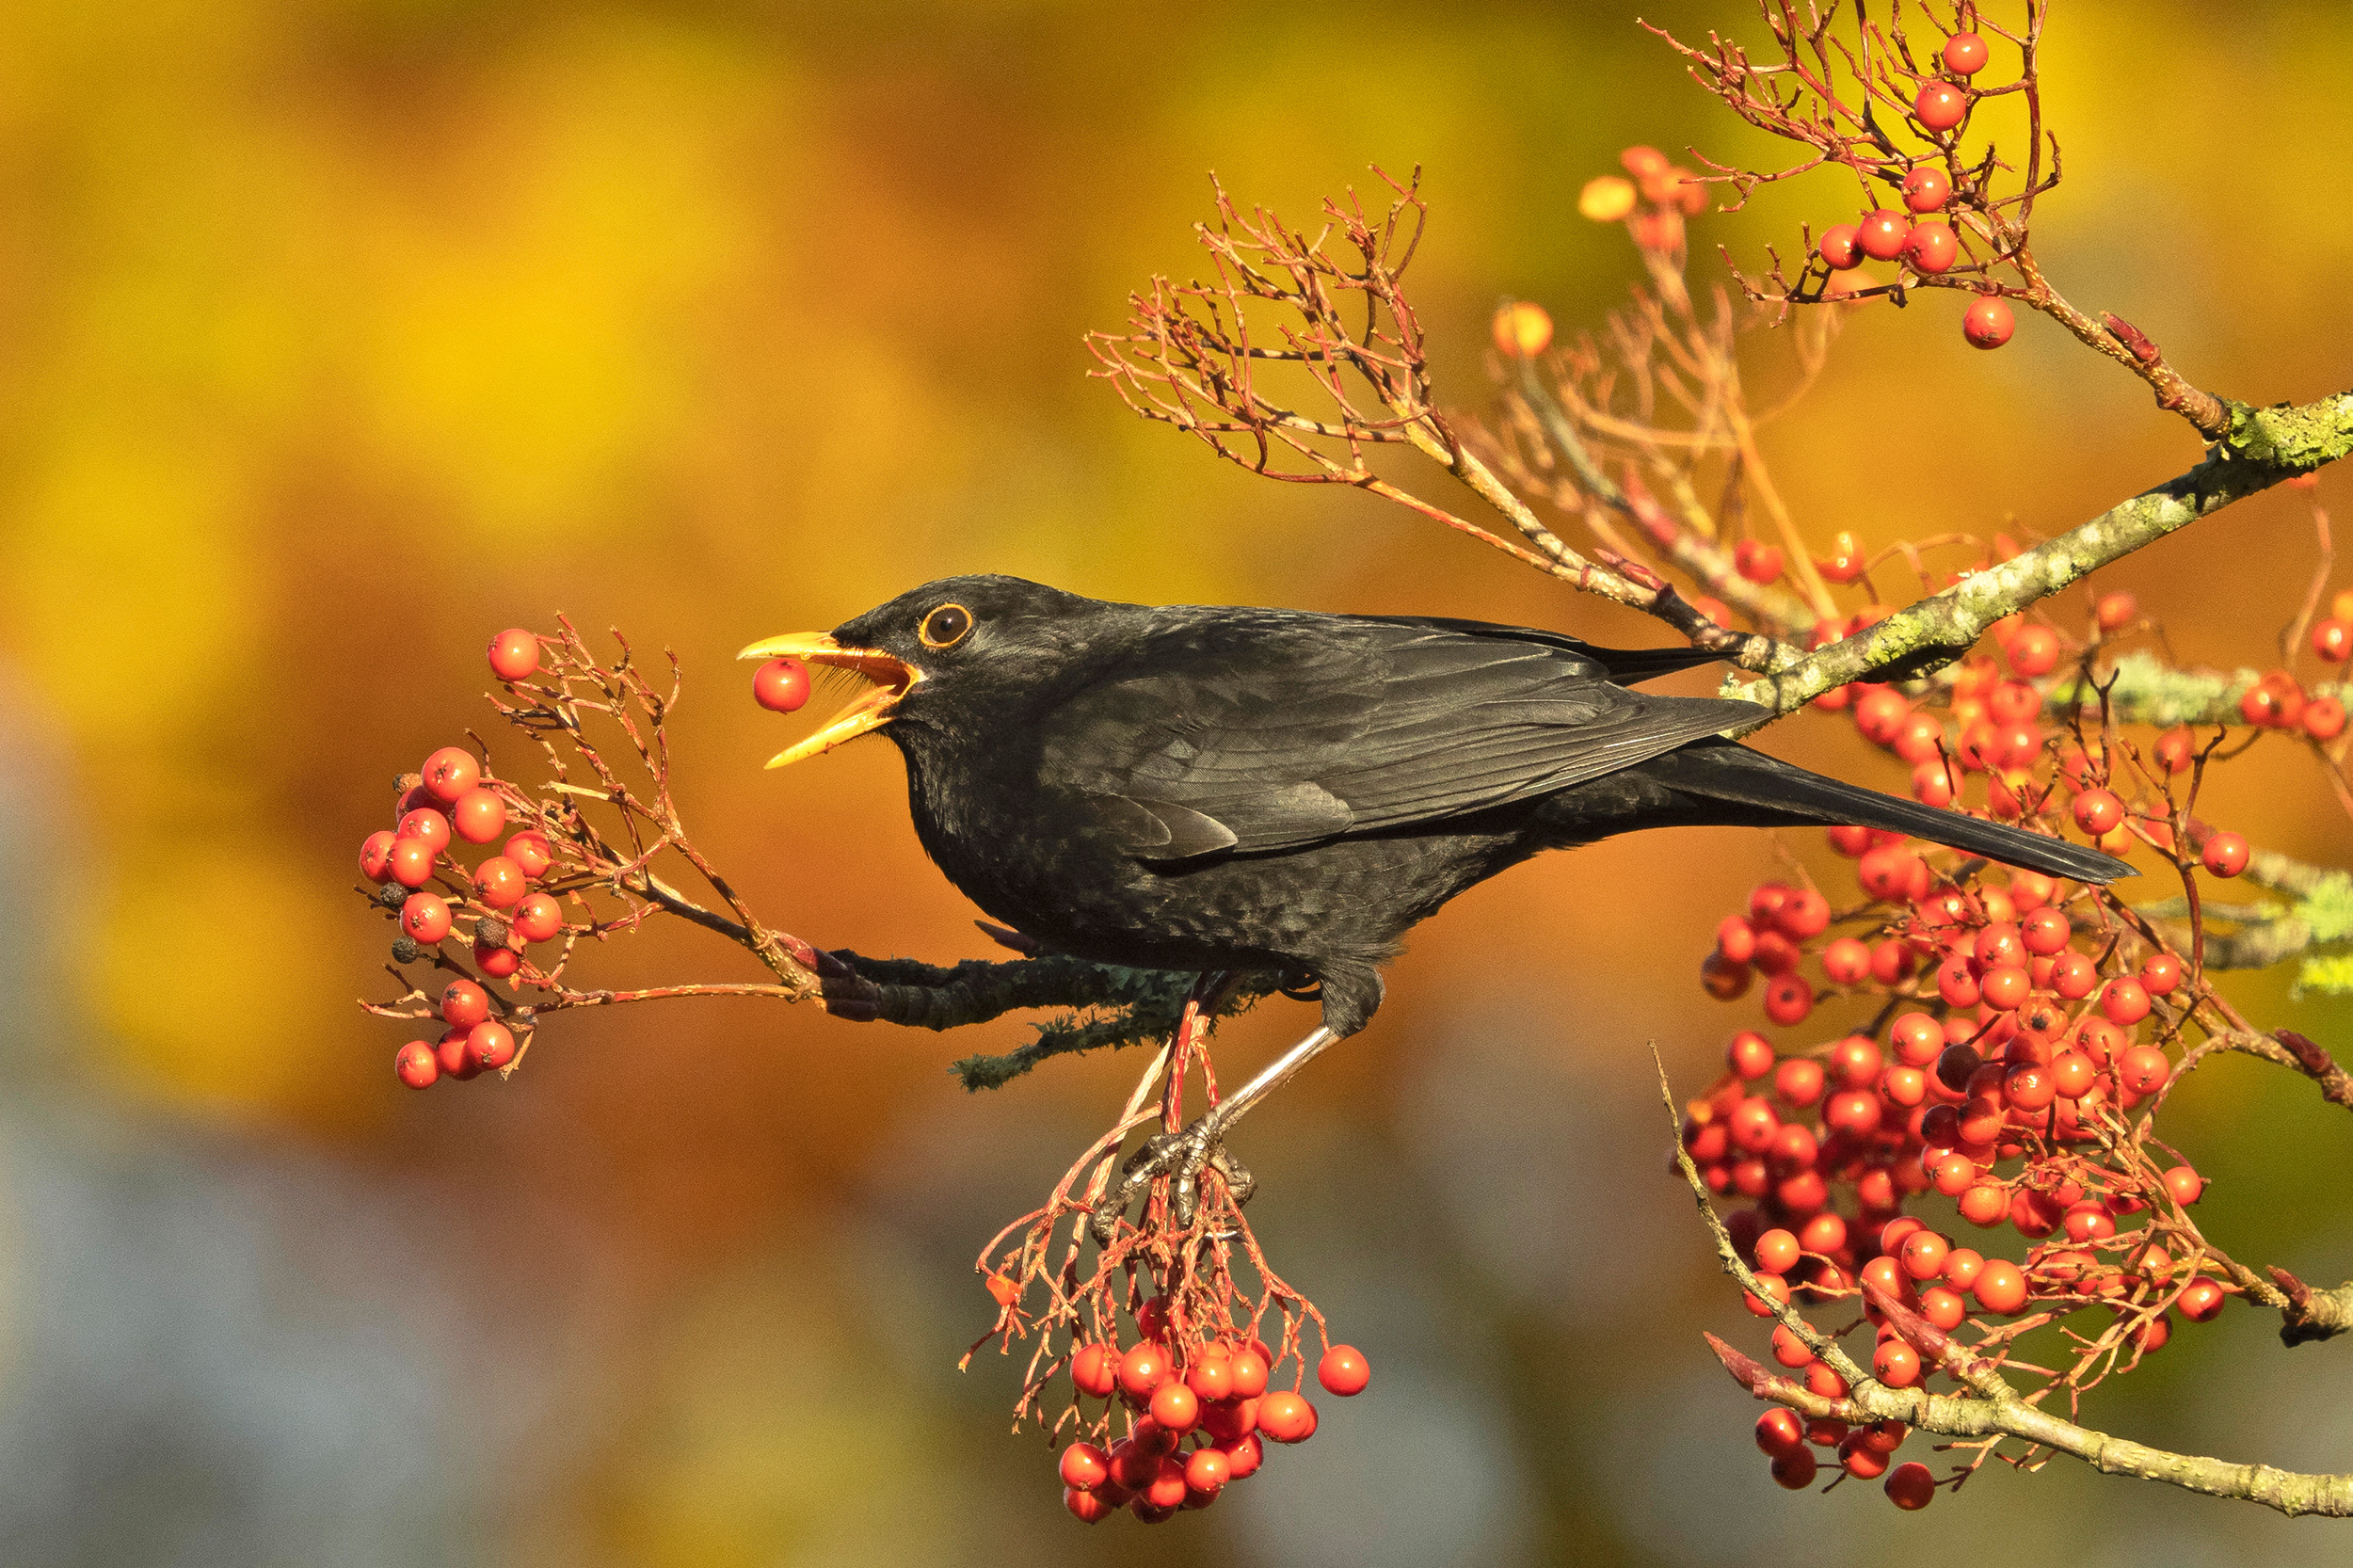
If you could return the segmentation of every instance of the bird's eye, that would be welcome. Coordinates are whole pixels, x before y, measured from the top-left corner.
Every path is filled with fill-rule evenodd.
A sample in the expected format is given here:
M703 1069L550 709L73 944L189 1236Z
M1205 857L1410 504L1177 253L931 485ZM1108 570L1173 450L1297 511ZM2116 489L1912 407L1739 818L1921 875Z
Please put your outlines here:
M973 622L970 612L961 604L950 603L936 608L923 620L919 630L920 640L928 648L945 649L957 644L969 634Z

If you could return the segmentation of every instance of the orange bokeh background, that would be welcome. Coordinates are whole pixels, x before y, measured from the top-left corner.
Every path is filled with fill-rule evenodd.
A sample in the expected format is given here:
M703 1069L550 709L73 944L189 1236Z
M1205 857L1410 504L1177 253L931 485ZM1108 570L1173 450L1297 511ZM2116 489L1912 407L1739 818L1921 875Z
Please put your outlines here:
M1777 861L1762 834L1651 836L1549 858L1474 890L1417 934L1376 1026L1311 1070L1242 1133L1262 1239L1375 1366L1373 1387L1218 1509L1156 1531L1064 1518L1043 1445L1004 1435L1014 1367L953 1362L990 1315L968 1261L1104 1122L1141 1063L1088 1057L970 1097L944 1065L1028 1036L1018 1018L945 1037L726 1000L562 1019L514 1079L408 1094L387 1070L399 1033L352 1005L383 990L381 925L352 895L354 851L424 753L485 722L482 643L504 625L615 627L683 661L677 776L689 825L769 921L827 945L945 961L992 951L912 839L896 752L879 741L763 775L791 724L755 709L732 651L758 635L833 624L930 576L1007 570L1103 597L1483 616L1641 643L1661 632L1361 493L1261 483L1119 408L1079 346L1152 272L1193 272L1208 173L1304 222L1321 196L1419 162L1434 216L1411 275L1449 405L1484 406L1486 315L1507 295L1591 324L1640 273L1623 232L1577 217L1576 192L1629 141L1764 157L1621 7L1120 8L255 0L8 11L0 33L0 707L14 741L0 770L0 1041L17 1085L0 1117L0 1523L15 1560L671 1563L1094 1561L1860 1563L1977 1529L2020 1561L2341 1560L2320 1528L2079 1471L1988 1475L1920 1521L1857 1486L1822 1500L1775 1491L1697 1328L1752 1336L1671 1183L1646 1042L1689 1090L1753 1010L1708 1003L1691 981L1714 926ZM2203 387L2260 404L2352 384L2349 16L2329 7L2079 4L2051 24L2045 79L2069 178L2037 213L2037 253L2072 298L2136 320ZM1950 295L1857 312L1817 389L1766 438L1777 482L1813 539L2060 530L2195 461L2197 441L2136 382L2035 318L1997 355L1966 348ZM2233 1060L2183 1092L2173 1135L2218 1181L2203 1214L2233 1251L2333 1280L2351 1272L2343 1173L2353 1141L2302 1085ZM2282 1351L2238 1307L2090 1405L2092 1420L2196 1451L2341 1471L2353 1427L2341 1355ZM2252 500L2100 576L2137 592L2184 660L2265 666L2314 565L2304 498ZM2353 837L2307 756L2274 744L2222 773L2208 804L2263 845L2341 865ZM1844 212L1827 175L1693 222L1698 282ZM724 943L665 931L591 959L596 980L751 976ZM1769 747L1893 789L1902 775L1834 720L1808 714L1769 732ZM2257 975L2233 988L2260 1016L2353 1049L2352 1013ZM1233 1062L1258 1062L1309 1016L1276 1000L1224 1031ZM1761 30L1737 4L1649 9L1681 32Z

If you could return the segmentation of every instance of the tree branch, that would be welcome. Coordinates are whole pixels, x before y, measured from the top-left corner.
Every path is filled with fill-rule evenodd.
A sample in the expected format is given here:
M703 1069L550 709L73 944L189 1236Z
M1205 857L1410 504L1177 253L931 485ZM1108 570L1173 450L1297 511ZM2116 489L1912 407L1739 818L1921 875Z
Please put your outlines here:
M1919 676L1962 656L1995 621L2078 581L2098 568L2249 494L2353 453L2353 391L2300 406L2259 409L2233 403L2230 431L2198 467L2004 563L1993 566L1850 636L1789 663L1763 680L1727 679L1722 695L1760 702L1783 716L1827 691L1861 679Z

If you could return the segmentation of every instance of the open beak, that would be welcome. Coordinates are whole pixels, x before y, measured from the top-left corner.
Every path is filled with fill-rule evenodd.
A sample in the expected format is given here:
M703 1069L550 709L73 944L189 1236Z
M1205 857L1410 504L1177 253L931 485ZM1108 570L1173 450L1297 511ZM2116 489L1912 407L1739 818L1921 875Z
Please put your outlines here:
M811 735L774 757L765 766L772 769L824 753L889 723L899 702L922 678L920 672L891 655L876 650L843 647L829 633L802 632L759 641L740 650L739 659L796 658L808 664L853 670L874 685Z

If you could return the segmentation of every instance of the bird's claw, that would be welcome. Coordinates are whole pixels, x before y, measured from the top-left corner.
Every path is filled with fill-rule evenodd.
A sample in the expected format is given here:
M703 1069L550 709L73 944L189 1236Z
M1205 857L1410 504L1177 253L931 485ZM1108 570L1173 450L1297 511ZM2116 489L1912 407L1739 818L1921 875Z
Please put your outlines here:
M1222 1143L1223 1127L1215 1113L1199 1119L1181 1132L1157 1134L1139 1146L1123 1164L1117 1185L1094 1208L1090 1226L1098 1244L1108 1246L1127 1208L1162 1176L1173 1176L1170 1196L1171 1216L1177 1229L1190 1228L1197 1210L1200 1174L1205 1168L1218 1172L1237 1208L1247 1202L1255 1190L1255 1177Z

